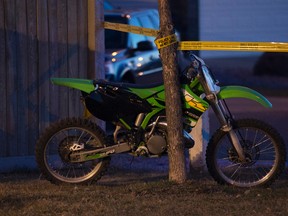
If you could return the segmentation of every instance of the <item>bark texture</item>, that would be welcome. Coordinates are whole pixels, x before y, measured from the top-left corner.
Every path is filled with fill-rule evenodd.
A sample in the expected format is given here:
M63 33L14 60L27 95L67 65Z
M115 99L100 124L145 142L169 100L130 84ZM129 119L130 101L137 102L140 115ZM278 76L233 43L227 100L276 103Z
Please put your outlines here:
M180 92L179 74L177 62L177 43L161 49L159 49L160 57L162 61L163 69L163 77L165 89L166 110L168 129L168 141L169 171L169 180L178 183L182 183L186 181L187 177L185 160L183 138L183 133L182 114ZM160 19L160 30L158 38L162 38L166 36L174 34L174 28L173 24L168 0L158 0L159 11Z

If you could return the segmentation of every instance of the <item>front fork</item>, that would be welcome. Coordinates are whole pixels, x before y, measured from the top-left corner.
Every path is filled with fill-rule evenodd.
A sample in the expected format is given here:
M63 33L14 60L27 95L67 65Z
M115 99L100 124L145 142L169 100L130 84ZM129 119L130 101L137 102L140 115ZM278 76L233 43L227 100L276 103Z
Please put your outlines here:
M219 121L220 121L222 131L228 132L230 140L232 143L239 157L239 160L243 162L245 161L245 154L242 146L241 145L237 135L235 131L234 131L230 121L226 116L227 111L221 102L222 101L218 101L216 96L212 94L207 98L210 102L210 104Z

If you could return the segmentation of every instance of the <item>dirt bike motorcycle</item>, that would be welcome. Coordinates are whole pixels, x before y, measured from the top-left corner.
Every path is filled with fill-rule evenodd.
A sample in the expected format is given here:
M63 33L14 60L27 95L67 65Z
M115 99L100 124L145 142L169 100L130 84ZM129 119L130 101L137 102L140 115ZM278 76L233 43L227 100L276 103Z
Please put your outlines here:
M92 80L65 78L52 78L52 84L64 86L80 90L82 94L81 98L87 110L94 116L107 122L111 122L117 126L113 135L109 136L96 124L90 120L82 118L67 118L51 124L40 137L36 146L36 159L39 167L44 176L53 183L87 184L100 179L109 165L110 156L121 153L129 153L136 156L158 157L167 153L167 123L165 115L165 90L163 84L139 85L124 83L115 83L102 80ZM264 186L270 185L280 174L285 167L286 152L283 140L276 130L266 123L255 119L234 119L225 101L230 98L245 98L256 101L265 107L272 108L271 104L263 95L249 88L240 86L219 86L213 75L202 59L191 54L191 60L188 67L184 71L181 76L182 105L183 113L183 136L186 149L194 146L194 140L189 134L203 113L211 106L221 126L211 137L207 147L206 160L209 173L219 184L227 184L241 187Z

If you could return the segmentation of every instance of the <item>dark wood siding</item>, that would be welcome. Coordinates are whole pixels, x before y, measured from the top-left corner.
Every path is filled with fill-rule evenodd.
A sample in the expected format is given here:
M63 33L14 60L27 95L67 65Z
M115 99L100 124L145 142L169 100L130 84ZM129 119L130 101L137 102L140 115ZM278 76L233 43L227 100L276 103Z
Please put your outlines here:
M35 143L39 135L48 124L60 118L70 116L80 116L82 113L82 108L79 99L80 93L71 89L54 86L50 83L50 77L64 77L87 78L88 57L87 1L71 0L0 0L0 93L1 97L0 110L0 157L19 156L33 155Z

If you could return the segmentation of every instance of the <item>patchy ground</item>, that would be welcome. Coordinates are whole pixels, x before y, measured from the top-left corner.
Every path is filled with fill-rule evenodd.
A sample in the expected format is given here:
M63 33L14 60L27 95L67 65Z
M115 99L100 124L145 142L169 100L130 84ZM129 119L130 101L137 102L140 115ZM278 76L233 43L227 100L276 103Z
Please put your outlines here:
M135 161L130 165L131 162L129 157L125 157L119 161L121 165L116 161L112 161L112 165L107 174L100 181L89 186L77 186L73 185L63 186L54 185L42 178L38 171L4 174L0 174L0 215L95 215L99 216L104 215L147 215L251 215L286 215L288 211L288 198L287 169L280 180L276 181L269 189L265 188L241 189L229 186L222 186L218 185L206 174L194 173L186 184L180 185L174 184L168 181L166 158L149 162L141 159ZM146 163L146 168L141 164ZM138 171L140 164L142 168ZM154 163L154 168L150 166Z

